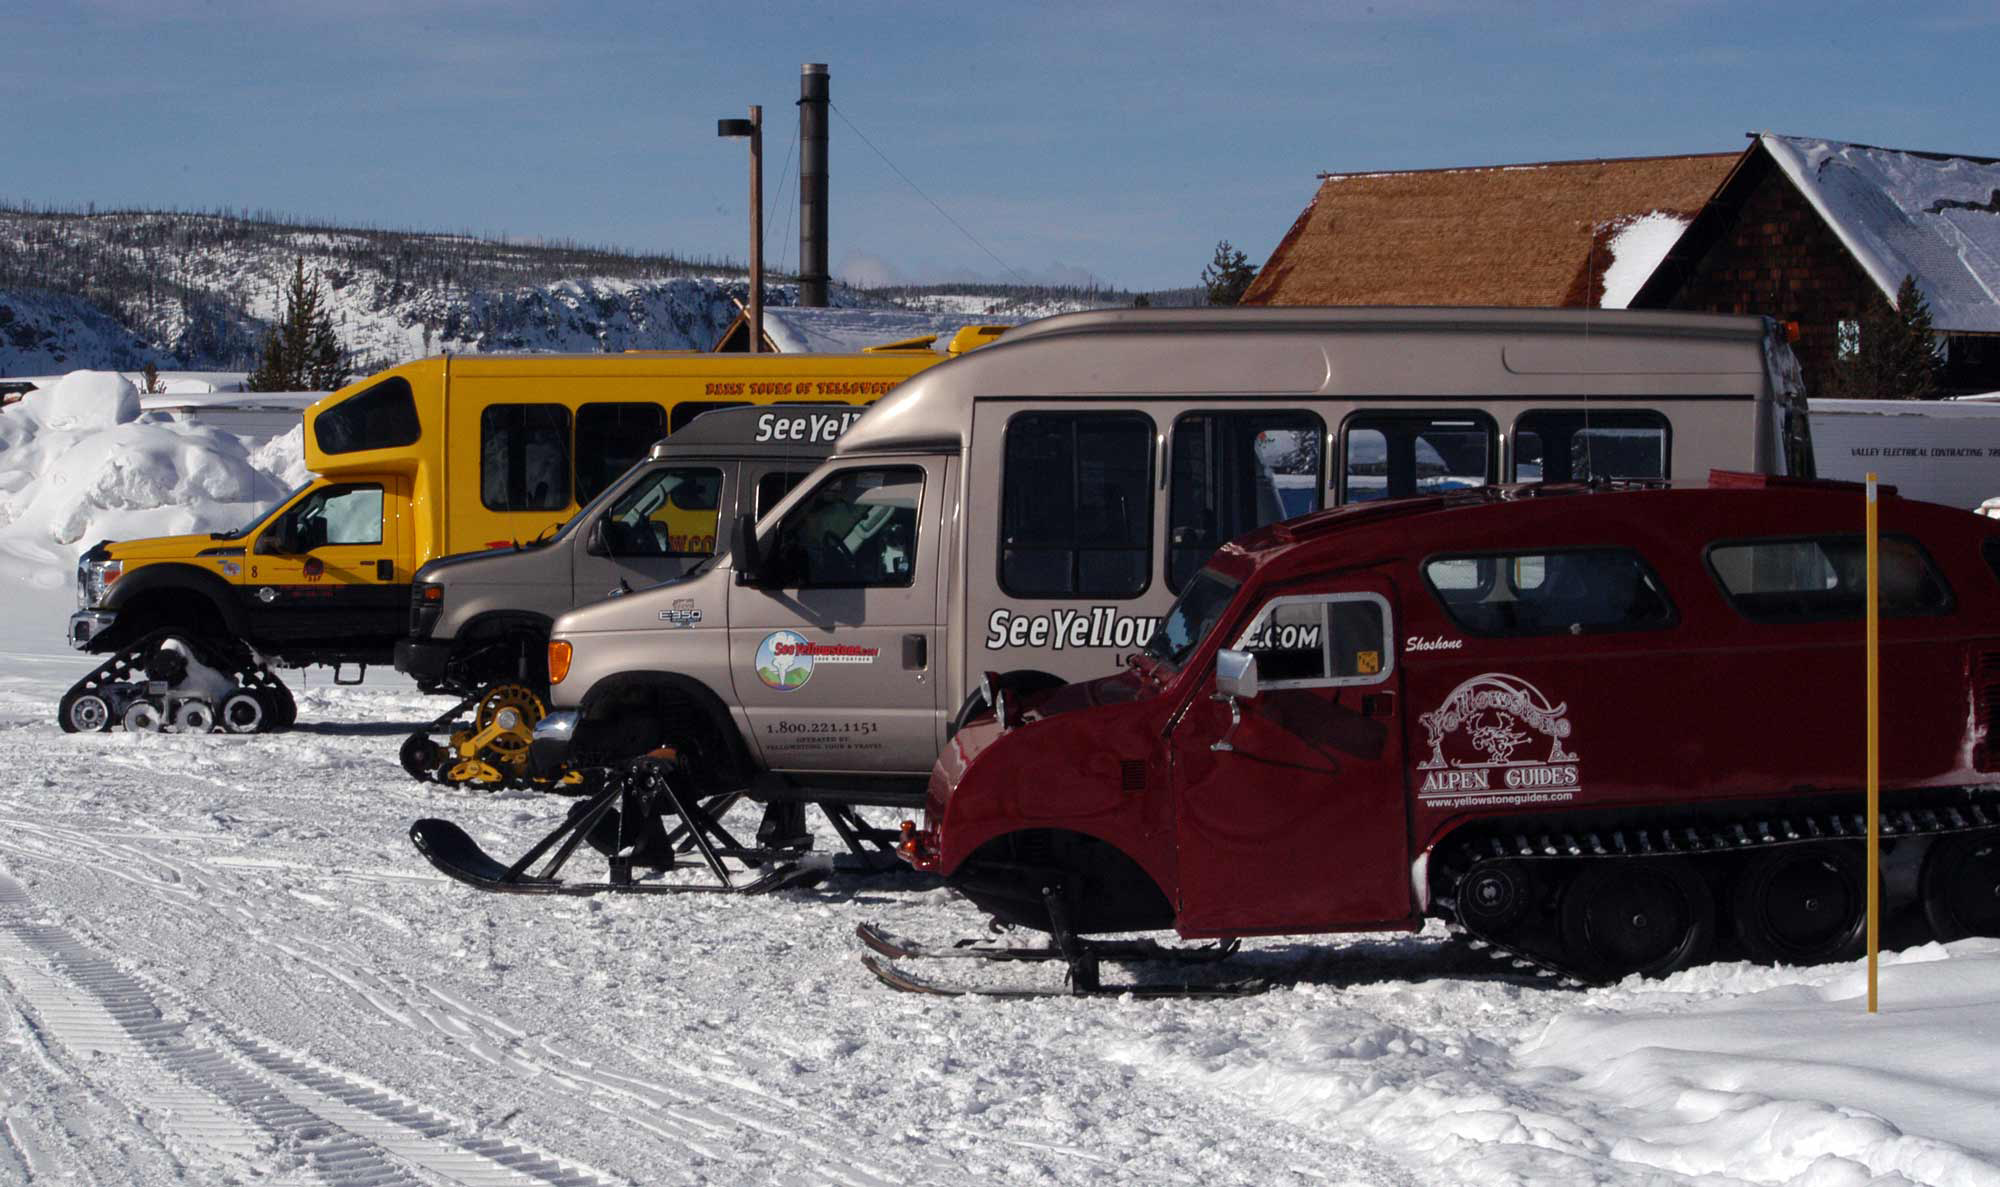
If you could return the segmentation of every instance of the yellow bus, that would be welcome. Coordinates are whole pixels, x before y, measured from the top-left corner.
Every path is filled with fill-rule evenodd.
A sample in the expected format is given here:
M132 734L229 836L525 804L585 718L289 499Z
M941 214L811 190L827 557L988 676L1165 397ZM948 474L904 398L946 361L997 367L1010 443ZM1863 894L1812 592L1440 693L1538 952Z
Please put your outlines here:
M151 655L121 653L166 631L220 657L240 657L246 644L262 657L288 665L389 663L394 643L408 631L410 584L416 569L438 555L531 542L549 533L645 455L650 446L704 411L730 406L810 402L870 404L905 378L995 337L997 326L960 330L943 351L921 338L842 355L635 352L615 355L440 356L393 367L343 388L308 408L304 419L305 459L314 479L239 531L101 543L82 555L78 573L80 609L71 618L71 646L114 656L77 687L133 677ZM100 729L97 698L65 729ZM264 687L264 678L245 667L236 683ZM231 671L244 665L219 658L211 666Z

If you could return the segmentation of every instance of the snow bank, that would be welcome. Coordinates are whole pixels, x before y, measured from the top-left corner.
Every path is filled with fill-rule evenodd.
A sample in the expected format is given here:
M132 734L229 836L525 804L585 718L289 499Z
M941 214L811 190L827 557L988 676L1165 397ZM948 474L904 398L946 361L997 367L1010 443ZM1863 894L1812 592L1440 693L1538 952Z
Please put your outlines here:
M69 373L52 387L38 389L25 395L17 410L33 419L41 426L53 429L84 430L109 427L135 420L141 414L138 388L117 372L80 370Z
M1861 962L1807 969L1720 963L1651 982L1637 978L1581 994L1472 978L1301 986L1200 1018L1158 1018L1107 1044L1107 1057L1174 1084L1191 1084L1287 1124L1402 1151L1426 1179L1473 1183L1705 1181L1827 1187L1875 1183L1970 1187L2000 1186L2000 1109L1992 1076L2000 1064L2000 1030L1991 1020L2000 993L2000 940L1969 940L1884 955L1879 1015L1865 1013L1865 973Z
M100 540L220 530L240 526L303 479L302 431L273 439L252 454L236 435L156 414L140 415L136 388L116 373L75 372L0 412L0 556L0 578L44 591L68 586L78 552Z

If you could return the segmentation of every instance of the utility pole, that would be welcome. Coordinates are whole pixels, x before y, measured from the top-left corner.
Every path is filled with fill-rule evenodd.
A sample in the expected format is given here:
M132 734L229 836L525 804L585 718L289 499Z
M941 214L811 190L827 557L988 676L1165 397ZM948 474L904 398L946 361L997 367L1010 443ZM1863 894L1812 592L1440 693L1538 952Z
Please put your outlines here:
M750 145L750 217L749 352L761 352L763 348L763 294L761 168L761 105L750 105L749 110L750 119L724 119L718 121L718 136L725 138L748 137Z

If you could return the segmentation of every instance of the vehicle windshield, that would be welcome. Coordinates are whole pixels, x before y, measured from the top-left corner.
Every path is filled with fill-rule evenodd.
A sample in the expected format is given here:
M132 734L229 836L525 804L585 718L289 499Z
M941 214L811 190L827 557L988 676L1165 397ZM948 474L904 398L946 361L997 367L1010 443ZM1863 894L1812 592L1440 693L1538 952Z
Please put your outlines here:
M1240 583L1206 567L1198 572L1169 611L1142 650L1144 654L1177 670L1213 629L1236 593Z
M310 487L318 479L313 479L293 489L276 501L260 510L252 520L240 529L209 533L212 539L240 539L248 536L268 521L279 509L284 507Z

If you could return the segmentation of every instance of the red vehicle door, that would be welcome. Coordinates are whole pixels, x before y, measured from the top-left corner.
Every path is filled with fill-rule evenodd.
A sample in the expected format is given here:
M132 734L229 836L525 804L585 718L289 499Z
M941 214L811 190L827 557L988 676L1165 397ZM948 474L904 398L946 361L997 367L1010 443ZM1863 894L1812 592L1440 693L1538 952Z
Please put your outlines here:
M1407 922L1412 914L1395 636L1394 589L1386 580L1349 579L1335 591L1274 594L1255 610L1247 624L1232 628L1231 647L1257 657L1259 693L1238 703L1242 720L1233 724L1230 703L1213 699L1213 672L1171 729L1169 739L1177 795L1178 929L1187 936L1341 930Z

